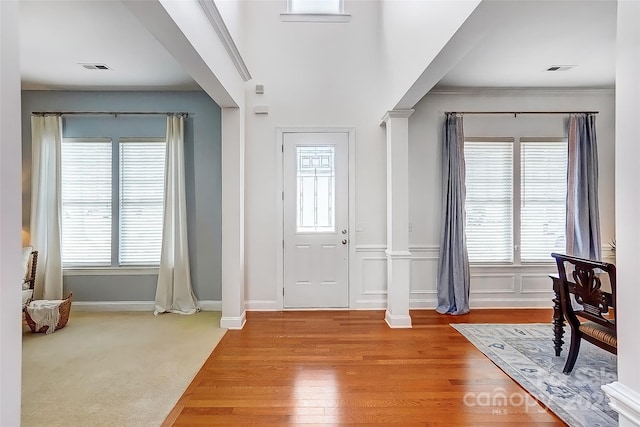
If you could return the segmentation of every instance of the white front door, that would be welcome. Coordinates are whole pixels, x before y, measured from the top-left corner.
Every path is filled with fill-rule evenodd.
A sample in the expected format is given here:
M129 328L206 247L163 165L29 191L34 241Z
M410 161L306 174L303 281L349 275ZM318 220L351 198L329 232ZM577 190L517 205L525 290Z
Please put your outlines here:
M348 307L349 302L348 263L349 243L348 214L348 172L349 134L345 132L324 133L284 132L283 136L284 240L284 308L331 308Z

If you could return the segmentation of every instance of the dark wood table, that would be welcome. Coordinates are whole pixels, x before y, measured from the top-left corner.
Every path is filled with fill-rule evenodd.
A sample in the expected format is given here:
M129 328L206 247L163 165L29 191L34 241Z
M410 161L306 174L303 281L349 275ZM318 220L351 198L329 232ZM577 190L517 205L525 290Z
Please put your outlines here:
M563 310L561 300L561 285L562 283L557 274L553 274L549 276L552 280L554 294L553 303L553 324L554 336L553 341L556 356L560 356L563 344L564 328L565 323Z

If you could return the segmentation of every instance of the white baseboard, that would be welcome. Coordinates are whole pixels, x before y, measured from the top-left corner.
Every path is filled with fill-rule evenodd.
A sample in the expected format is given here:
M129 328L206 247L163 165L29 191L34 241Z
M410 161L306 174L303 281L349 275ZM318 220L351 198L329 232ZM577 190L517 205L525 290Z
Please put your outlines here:
M282 309L278 306L278 302L275 300L250 300L245 302L245 309L249 311L279 311Z
M151 301L73 301L72 305L72 309L77 311L94 312L128 311L141 312L145 311L154 312L155 306L155 302ZM197 302L202 311L221 311L222 307L221 301L207 300Z
M220 321L220 328L227 329L238 330L243 328L246 322L246 310L241 315L236 317L227 316L223 316Z
M617 381L612 383L603 385L602 389L610 400L609 405L622 417L629 422L624 424L622 418L620 421L620 426L627 426L631 425L640 426L640 394L632 389Z
M385 313L385 320L390 328L412 328L411 317L408 315L393 315L387 310Z

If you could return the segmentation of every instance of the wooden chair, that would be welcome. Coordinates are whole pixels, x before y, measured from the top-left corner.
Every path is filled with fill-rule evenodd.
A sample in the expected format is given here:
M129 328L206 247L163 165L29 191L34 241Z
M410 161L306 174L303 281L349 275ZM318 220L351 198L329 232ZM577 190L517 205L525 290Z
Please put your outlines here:
M580 346L581 340L584 339L599 347L617 355L617 339L615 319L608 314L612 308L615 318L616 284L616 268L613 264L554 253L550 255L555 258L561 283L561 300L565 317L569 324L572 331L570 347L563 373L570 374L576 362ZM605 272L608 276L611 287L611 292L607 292L602 289L602 279ZM571 294L575 296L576 309L572 303ZM570 271L570 277L567 277L567 271Z
M24 275L22 281L22 309L24 310L26 306L33 298L37 267L38 255L38 251L29 246L22 249L23 251Z

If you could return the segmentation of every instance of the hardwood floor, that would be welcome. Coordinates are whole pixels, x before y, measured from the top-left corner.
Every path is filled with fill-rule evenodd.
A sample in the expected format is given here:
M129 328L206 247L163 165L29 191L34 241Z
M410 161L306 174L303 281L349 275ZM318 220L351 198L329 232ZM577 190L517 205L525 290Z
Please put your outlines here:
M551 322L552 310L540 309L522 310L475 310L464 316L442 316L431 310L412 311L413 329L389 329L384 320L384 311L249 312L244 330L227 332L165 421L164 426L231 425L389 425L455 426L564 425L556 416L540 405L453 328L448 323L506 323ZM509 406L490 405L497 392L511 397Z

